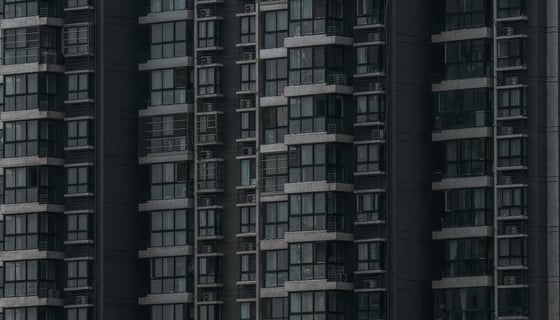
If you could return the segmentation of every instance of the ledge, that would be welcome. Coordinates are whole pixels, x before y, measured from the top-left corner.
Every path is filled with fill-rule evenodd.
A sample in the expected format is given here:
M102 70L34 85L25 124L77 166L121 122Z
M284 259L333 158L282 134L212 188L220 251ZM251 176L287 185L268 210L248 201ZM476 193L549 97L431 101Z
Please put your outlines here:
M148 201L144 203L140 203L138 206L138 210L142 212L143 211L165 210L167 209L194 208L194 201L191 197L186 199L161 200L154 200Z
M138 299L138 304L141 305L164 304L187 303L193 303L193 293L173 293L171 294L152 294L142 297Z
M456 239L463 238L472 238L491 237L494 235L494 231L493 227L489 226L482 226L478 227L471 227L449 228L445 228L439 231L432 232L432 239L435 240Z
M339 282L323 280L306 280L304 281L288 281L284 283L285 290L288 292L303 291L313 291L336 290L341 290L350 291L354 289L354 284L349 282Z
M493 33L492 28L484 27L476 28L463 29L448 31L444 31L440 33L432 35L432 43L437 43L455 41L468 40L473 39L492 38Z
M440 280L432 281L432 289L441 289L458 288L481 287L489 287L494 286L494 281L493 277L489 276L474 276L472 277L444 278Z

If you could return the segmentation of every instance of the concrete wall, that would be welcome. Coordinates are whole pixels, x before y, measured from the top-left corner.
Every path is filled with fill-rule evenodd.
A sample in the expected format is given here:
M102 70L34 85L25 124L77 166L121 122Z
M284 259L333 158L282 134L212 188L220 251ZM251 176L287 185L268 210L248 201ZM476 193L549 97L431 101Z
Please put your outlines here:
M96 190L97 264L97 282L95 319L111 320L116 319L136 319L138 296L137 259L137 234L138 230L137 195L138 176L136 135L137 131L137 104L136 85L138 44L136 0L98 0L96 4L96 89Z

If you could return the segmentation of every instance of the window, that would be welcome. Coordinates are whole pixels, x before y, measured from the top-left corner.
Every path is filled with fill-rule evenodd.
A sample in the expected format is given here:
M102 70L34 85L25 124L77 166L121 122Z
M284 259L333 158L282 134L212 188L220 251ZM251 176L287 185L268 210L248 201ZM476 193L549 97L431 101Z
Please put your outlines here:
M507 67L526 66L527 62L526 60L527 54L527 43L526 39L522 38L514 39L500 40L498 43L498 67Z
M256 307L254 302L243 302L241 303L240 304L240 320L255 320L256 318Z
M198 185L199 189L203 190L210 189L219 189L223 187L222 174L222 164L218 162L203 162L198 164Z
M28 307L26 308L4 308L3 319L6 320L56 320L60 319L59 314L58 308L52 307Z
M290 134L294 134L316 132L321 132L334 133L344 131L344 99L339 96L327 95L329 96L310 96L295 98L290 98L289 130Z
M89 5L89 0L67 0L66 3L66 7L69 8L73 8L84 7Z
M89 231L88 227L89 223L89 216L86 214L73 214L71 215L67 215L67 240L70 241L86 240L89 239Z
M150 293L153 294L178 293L183 292L187 292L188 286L187 281L192 276L193 268L191 261L188 260L188 258L183 256L184 257L176 257L154 258L150 259L151 272L150 281Z
M92 53L92 50L89 39L91 35L90 34L90 25L81 25L77 26L66 26L64 29L64 55L81 55L85 54Z
M488 25L488 21L491 16L491 1L481 0L446 0L445 6L446 10L445 17L445 30L453 30L471 28L482 27Z
M464 277L490 275L493 264L493 257L492 242L487 238L470 238L468 239L456 239L444 241L445 259L444 268L442 277Z
M359 96L356 98L357 108L356 121L357 123L378 122L385 122L385 95L366 95L364 96Z
M347 180L347 175L345 169L346 152L348 152L345 146L334 144L311 144L307 145L295 146L289 148L289 180L291 183L313 181L343 182Z
M256 41L256 27L255 16L244 16L240 18L240 42L243 43L252 43Z
M198 320L220 320L222 319L221 310L221 305L217 305L211 304L209 305L202 305L198 306Z
M199 216L198 223L199 224L198 229L198 236L201 237L214 236L221 235L222 229L221 212L215 209L202 209L198 211Z
M57 32L55 28L43 27L27 27L29 28L3 29L3 64L8 65L30 63L57 63Z
M385 160L384 149L385 149L383 144L362 144L356 146L356 151L357 157L356 159L357 165L356 172L375 172L384 171L385 167Z
M254 233L256 230L256 208L254 207L243 207L239 209L240 211L240 232L243 233Z
M187 150L187 144L192 142L188 141L189 131L189 123L187 115L171 115L167 116L151 117L146 124L146 154L185 151Z
M357 67L356 74L363 74L376 73L384 71L384 53L383 46L379 45L373 46L361 46L356 49L357 53Z
M385 299L385 294L380 292L372 292L368 293L361 293L356 295L357 303L357 320L385 319L386 310Z
M184 20L179 22L172 22L156 24L151 24L151 47L150 55L151 59L161 59L177 57L185 57L187 54L187 43L186 39L188 33L187 24Z
M61 156L58 146L59 127L57 122L46 120L32 120L28 121L5 122L4 135L4 158L18 157L35 156L45 157L46 156Z
M527 105L528 95L527 88L514 88L510 89L502 89L498 90L498 116L502 117L527 116Z
M485 77L489 77L491 72L491 62L492 43L488 40L479 39L477 40L471 40L448 42L445 45L445 51L446 55L445 62L445 80Z
M190 8L192 4L191 0L151 0L151 11L152 13L168 11L180 10L184 10ZM172 318L171 320L178 320L183 318ZM154 320L156 319L151 319Z
M92 141L93 133L92 134L93 129L92 124L90 120L75 120L71 121L67 121L67 147L74 147L91 145Z
M528 200L527 188L499 188L498 191L498 208L500 217L517 216L527 216Z
M78 261L67 261L67 288L85 287L89 285L89 266L90 262L87 260L82 260Z
M192 306L185 304L165 304L163 305L152 305L151 307L150 320L193 320L194 318L193 310Z
M262 299L263 320L288 320L289 314L289 306L287 297L283 297L279 298L266 298Z
M343 74L344 56L344 51L342 47L334 46L329 46L325 47L311 47L290 49L289 52L289 85L301 85L319 83L329 82L331 75Z
M240 161L241 163L241 185L244 186L251 186L256 184L256 177L255 160L253 159L244 159Z
M60 174L58 168L48 167L22 167L20 168L6 168L4 172L4 184L5 188L4 193L4 203L7 204L31 202L39 202L43 203L52 202L58 202L61 196L54 191L60 186L58 185Z
M264 48L266 49L284 47L284 39L288 34L288 15L287 11L274 11L272 12L265 12L264 15L265 15L264 19L265 23L264 30Z
M90 313L88 308L72 308L66 310L68 320L89 320L90 318Z
M326 291L328 292L318 291L313 292L310 291L306 292L289 293L290 304L290 315L289 319L326 319L328 314L328 319L345 319L344 301L346 297L344 293L333 291Z
M38 16L38 0L4 0L4 14L3 18L5 19L21 17L32 16Z
M502 167L521 166L526 166L528 159L528 154L527 138L515 138L511 139L498 139L498 166Z
M71 74L67 75L68 82L67 99L70 101L87 99L91 98L90 81L93 85L92 77L90 73L79 73L77 74Z
M383 23L384 19L385 0L357 0L357 25L366 25Z
M445 211L442 223L442 227L449 228L483 226L491 225L493 222L493 189L477 188L475 189L459 189L446 191L445 197Z
M384 220L385 218L386 205L385 204L385 194L381 192L377 193L366 193L356 194L356 206L357 216L356 218L357 222L364 222Z
M244 64L240 65L240 90L243 91L252 91L256 90L256 65L252 63L250 64Z
M151 165L151 177L150 200L186 199L188 195L187 188L187 182L189 179L189 170L187 162L176 162L170 163L155 164Z
M221 262L220 257L203 257L199 258L198 271L198 284L210 284L219 283L221 280Z
M288 229L288 202L272 202L264 204L264 239L280 239L284 238L284 234Z
M435 93L434 102L435 100L435 129L437 130L465 128L472 127L491 126L492 116L492 101L493 94L492 90L486 88L478 89L456 90Z
M256 255L254 254L246 254L244 255L240 255L240 281L252 281L256 280Z
M51 260L22 260L20 261L8 261L4 262L4 272L5 276L4 287L4 297L12 297L35 296L39 296L39 290L57 290L56 279L56 268L55 261Z
M289 195L290 209L289 231L296 231L325 230L334 231L341 231L345 230L345 226L346 198L344 194L330 192L328 193L309 193L293 195Z
M435 318L447 319L490 319L494 316L493 307L493 296L494 292L492 288L482 287L476 288L466 288L435 290L434 304Z
M327 258L327 244L323 242L318 242L316 243L308 243L290 244L289 247L290 256L289 261L289 281L295 281L308 280L323 279L327 278L326 270Z
M51 110L57 108L56 98L57 90L57 79L55 74L43 73L36 74L30 73L31 74L5 75L4 107L4 111L15 111L36 109L40 108L43 110Z
M290 22L289 26L290 32L290 36L301 36L321 34L334 35L344 33L343 16L344 0L290 0L289 3Z
M92 167L72 167L67 169L67 194L76 194L92 192L93 187L92 180Z
M242 139L249 138L254 138L256 133L256 129L255 128L256 124L255 117L255 112L241 112L240 115L240 135Z
M284 143L284 137L288 132L288 107L284 106L278 107L269 107L261 109L263 116L264 144Z
M216 68L199 68L198 71L198 94L201 95L219 94L221 92L220 87L220 71Z
M446 163L445 170L445 175L448 177L474 176L478 176L487 174L491 168L492 150L492 143L484 139L465 139L463 140L445 142Z
M517 16L525 15L525 0L498 0L498 18L514 17Z
M278 250L274 251L267 251L263 252L264 262L264 286L267 288L278 287L282 287L288 279L288 250Z
M173 210L157 211L151 212L151 223L150 246L153 247L181 246L182 245L193 244L194 232L193 228L194 224L194 219L193 214L184 209L181 210Z
M358 243L358 261L357 268L359 271L380 270L385 268L385 246L380 242L370 242L368 243Z
M284 89L287 84L287 59L272 59L268 60L265 60L265 80L264 96L282 96L284 93Z
M212 20L208 21L198 21L198 47L203 48L219 46L221 43L221 25L219 21Z
M529 313L529 295L528 288L510 288L506 289L498 289L498 316L503 317L527 317Z
M4 251L36 249L59 249L59 242L57 236L57 217L54 215L44 213L40 214L30 214L4 215Z
M527 266L527 238L513 238L509 239L498 239L498 266Z
M151 106L156 106L178 104L184 104L190 102L192 94L187 94L187 87L192 86L192 72L186 68L173 69L155 70L151 71L151 81L150 102Z
M270 155L263 155L262 162L262 172L263 192L282 192L284 189L284 184L288 182L288 163L287 154L274 154Z

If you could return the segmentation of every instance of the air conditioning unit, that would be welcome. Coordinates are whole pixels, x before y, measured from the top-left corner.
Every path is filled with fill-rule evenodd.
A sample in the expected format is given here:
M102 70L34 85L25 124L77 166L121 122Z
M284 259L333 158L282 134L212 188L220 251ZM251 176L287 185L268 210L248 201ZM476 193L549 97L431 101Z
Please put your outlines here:
M203 292L202 295L202 300L205 301L213 301L215 300L215 296L214 292Z
M516 285L517 283L517 276L504 276L503 280L503 284L506 285Z
M254 11L254 5L252 4L246 4L244 7L245 14L246 13L250 13Z
M518 76L514 76L512 77L508 77L506 81L506 84L511 85L518 85L520 82L520 78Z
M500 127L500 133L503 135L510 135L514 134L514 127L510 126L502 126L504 127Z
M382 129L372 129L371 135L373 140L380 140L384 139L384 130Z
M377 82L370 82L369 85L369 90L372 91L380 91L382 90L382 86L381 83Z
M201 158L204 159L210 159L214 157L214 151L212 150L202 150L201 153Z
M504 36L509 36L514 35L515 30L514 27L508 26L509 27L504 27L501 29L503 37Z
M378 281L375 279L368 279L363 281L363 285L365 289L370 289L379 287L378 286Z
M202 198L200 199L201 203L201 206L211 206L212 204L212 199L210 198Z
M513 183L513 179L512 176L503 176L502 178L503 184L511 184Z
M213 103L204 103L203 105L203 109L207 111L207 112L210 111L214 111L215 109L215 104Z
M248 194L246 197L247 204L248 203L252 203L256 202L256 194Z
M200 64L212 64L214 61L214 56L210 55L205 55L207 56L201 56L200 59Z
M252 108L253 106L253 101L249 99L243 99L239 101L240 105L240 108Z
M519 227L517 226L506 226L505 229L505 233L509 235L515 234L519 234Z
M242 155L245 156L254 155L255 153L255 148L253 147L243 147L241 151L242 151Z
M373 33L368 33L368 41L375 42L377 42L381 40L381 34L377 32Z
M81 295L83 296L76 296L75 300L77 305L83 305L88 303L88 298L89 297Z
M205 17L209 17L213 15L213 10L210 8L199 9L199 17L203 18Z
M211 253L215 250L212 249L214 248L213 245L203 245L201 248L201 253Z

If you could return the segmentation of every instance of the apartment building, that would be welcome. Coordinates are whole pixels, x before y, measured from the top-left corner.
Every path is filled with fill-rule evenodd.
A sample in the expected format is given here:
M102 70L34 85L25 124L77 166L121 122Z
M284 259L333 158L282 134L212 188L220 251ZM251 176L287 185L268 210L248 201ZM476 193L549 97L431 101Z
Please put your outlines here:
M558 319L559 277L558 196L558 5L556 0L400 0L4 0L0 20L2 105L1 109L3 197L1 206L0 313L4 320L103 320L120 319L161 320L280 320L499 319L503 320Z

